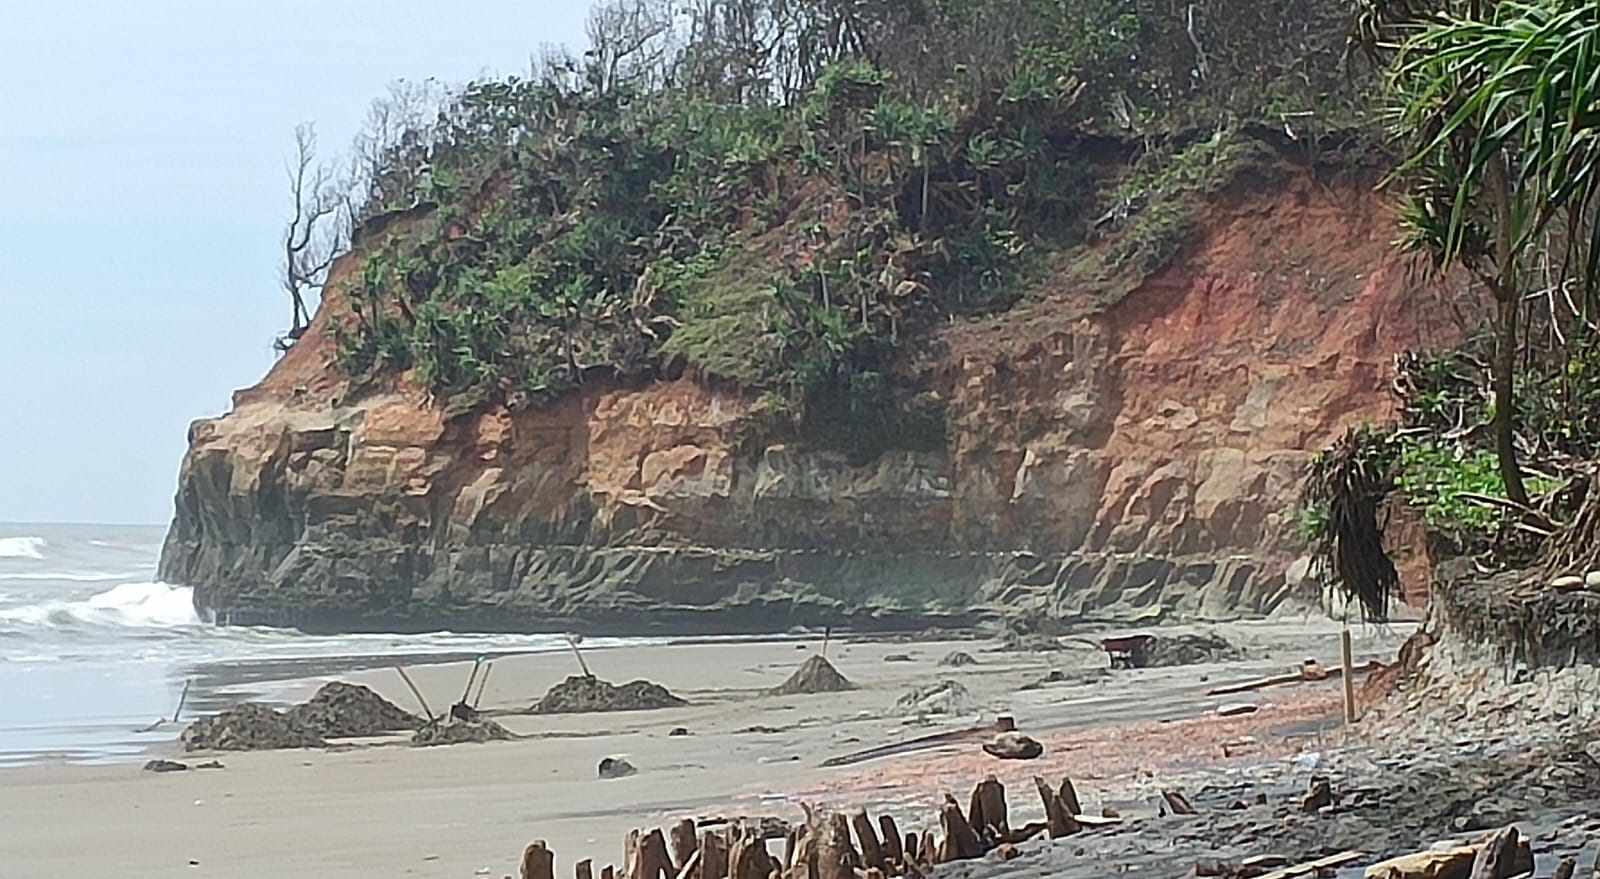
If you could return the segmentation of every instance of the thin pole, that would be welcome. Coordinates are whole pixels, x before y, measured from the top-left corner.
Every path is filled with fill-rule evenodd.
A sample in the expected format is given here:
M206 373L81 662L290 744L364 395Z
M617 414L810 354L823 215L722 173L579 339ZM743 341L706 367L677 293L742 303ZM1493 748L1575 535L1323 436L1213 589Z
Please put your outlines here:
M1352 650L1352 641L1350 631L1347 624L1341 631L1341 661L1344 699L1345 719L1347 725L1352 725L1356 723L1356 708L1354 694Z
M434 722L436 718L420 692L402 666L396 665L395 670L397 671L416 697L428 718L430 723Z
M180 695L180 699L172 718L172 723L178 723L180 715L186 701L186 697L193 679L194 678L186 678L185 683Z
M485 665L482 676L479 680L479 684L477 693L471 706L476 709L480 703L486 686L489 675L492 670L493 663L490 662Z
M480 668L485 658L479 655L475 660L461 698L460 703L465 704L471 693L472 687L477 677Z

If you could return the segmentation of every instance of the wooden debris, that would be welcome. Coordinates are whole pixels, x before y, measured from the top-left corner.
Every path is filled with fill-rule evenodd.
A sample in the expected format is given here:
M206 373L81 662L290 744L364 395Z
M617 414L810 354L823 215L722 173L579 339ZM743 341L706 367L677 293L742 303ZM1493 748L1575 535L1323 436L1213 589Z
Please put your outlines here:
M1195 815L1196 811L1183 794L1175 790L1161 790L1163 808L1167 814L1178 816Z
M1311 682L1342 677L1342 669L1324 669L1319 665L1309 665L1296 672L1268 677L1213 688L1206 691L1207 696L1225 695L1256 690L1268 687L1294 683ZM1354 668L1354 672L1359 673L1374 671L1382 667L1378 661L1370 661L1365 664Z
M1047 824L1047 828L1050 838L1056 839L1079 832L1081 828L1075 817L1069 814L1058 793L1052 789L1041 777L1035 776L1034 782L1043 803Z
M1334 804L1334 798L1330 780L1323 776L1313 776L1309 781L1307 793L1301 802L1301 810L1309 814Z
M606 865L601 872L601 879L615 879L615 868L611 865Z
M575 863L575 879L593 879L592 860L588 859L584 859Z
M1335 869L1365 856L1363 852L1348 850L1333 855L1283 868L1263 875L1258 879L1299 879L1299 877L1314 877L1320 875L1322 871Z
M693 874L698 872L701 859L701 852L697 847L685 860L683 864L679 867L676 873L676 879L688 879Z
M960 806L947 792L940 816L941 830L944 837L937 854L937 863L948 863L954 861L981 857L984 850L977 833L961 811Z
M1561 859L1553 875L1553 879L1572 879L1577 867L1577 859L1571 856L1566 856Z
M875 868L881 871L886 869L887 865L882 846L877 833L866 810L862 809L854 813L850 819L859 845L863 865L870 870Z
M931 867L938 863L939 847L936 843L932 830L922 834L921 843L917 860L920 865Z
M521 879L554 879L554 857L544 840L536 840L526 847L523 854L521 866Z
M1004 787L994 775L989 775L973 789L968 812L970 825L981 836L996 844L1009 835L1008 812Z

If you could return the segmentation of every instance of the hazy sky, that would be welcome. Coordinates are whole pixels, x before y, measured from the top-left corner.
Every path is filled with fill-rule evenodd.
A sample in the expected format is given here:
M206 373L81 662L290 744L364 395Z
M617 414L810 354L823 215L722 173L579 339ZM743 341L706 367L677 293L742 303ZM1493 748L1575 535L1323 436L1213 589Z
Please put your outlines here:
M131 0L109 3L10 3L0 23L0 521L166 522L190 420L226 411L232 390L253 384L273 362L272 339L288 325L289 308L277 285L275 254L286 207L285 161L297 122L314 120L325 152L345 147L370 102L396 78L459 82L481 74L518 72L541 43L580 44L587 2L489 0L457 4L403 0Z

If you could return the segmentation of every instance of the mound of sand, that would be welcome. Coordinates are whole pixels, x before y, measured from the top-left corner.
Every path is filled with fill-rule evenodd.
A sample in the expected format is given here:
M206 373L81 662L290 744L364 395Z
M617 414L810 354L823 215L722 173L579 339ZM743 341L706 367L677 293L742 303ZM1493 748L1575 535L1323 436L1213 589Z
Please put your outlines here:
M481 720L466 722L441 719L421 726L413 736L412 744L416 746L431 746L509 740L515 737L505 727L491 720Z
M1207 633L1163 636L1156 637L1145 650L1143 665L1147 667L1169 667L1238 660L1244 658L1243 652L1218 635Z
M325 747L326 743L322 736L299 720L258 703L246 702L219 714L197 720L184 730L179 739L187 751L212 750L230 750L237 751Z
M660 685L644 680L638 680L619 686L591 676L574 675L550 689L532 709L535 714L582 713L661 709L688 705L687 701L676 696Z
M288 718L326 738L373 736L399 731L416 731L422 724L422 720L381 697L367 687L340 682L331 682L320 688L308 702L296 706L285 712Z
M782 684L771 692L776 695L789 695L837 692L853 690L858 688L840 673L827 659L819 654L811 657Z

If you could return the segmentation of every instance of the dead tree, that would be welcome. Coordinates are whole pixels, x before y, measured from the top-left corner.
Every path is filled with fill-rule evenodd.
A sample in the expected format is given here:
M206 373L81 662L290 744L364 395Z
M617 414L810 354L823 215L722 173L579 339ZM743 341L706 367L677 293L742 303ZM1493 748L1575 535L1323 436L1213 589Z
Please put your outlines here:
M344 200L335 184L335 175L329 166L316 160L316 134L313 126L307 122L295 128L296 156L288 169L293 207L282 238L283 258L281 282L293 305L290 331L277 344L285 350L302 336L311 321L305 299L312 293L320 293L330 267L347 239L347 230L340 215Z

